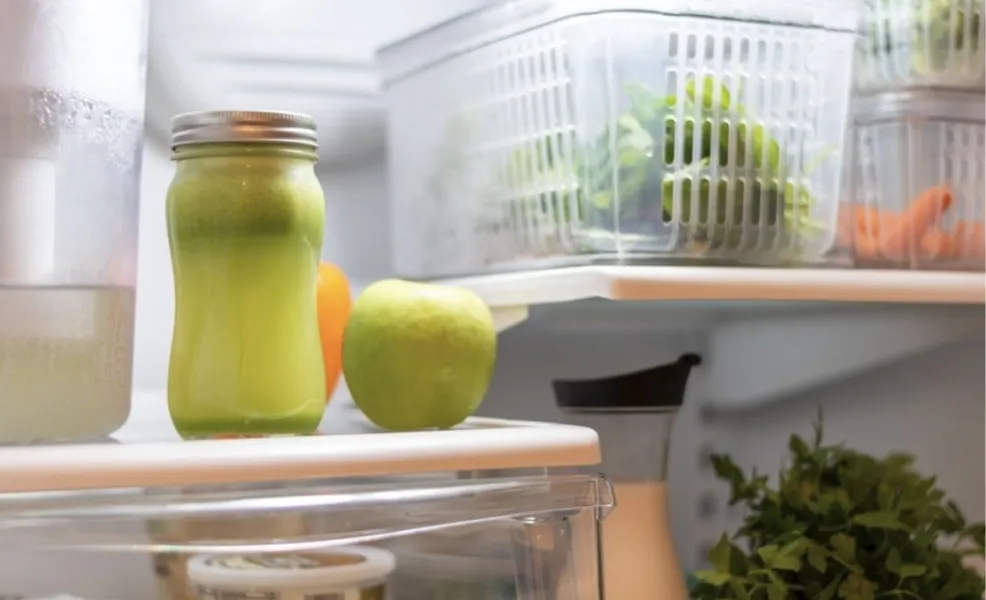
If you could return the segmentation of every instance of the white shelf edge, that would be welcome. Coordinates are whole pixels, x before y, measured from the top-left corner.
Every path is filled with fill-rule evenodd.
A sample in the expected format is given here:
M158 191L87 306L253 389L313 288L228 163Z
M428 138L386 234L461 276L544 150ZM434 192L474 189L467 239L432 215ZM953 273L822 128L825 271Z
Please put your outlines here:
M340 477L383 476L433 472L590 466L601 463L598 435L592 430L578 426L483 418L469 418L464 429L399 433L372 433L250 439L73 445L31 446L0 448L0 493L230 483L262 482Z
M670 300L715 300L935 304L986 304L986 275L981 273L937 272L894 270L776 269L671 266L588 266L531 271L439 280L438 283L468 288L476 292L494 309L566 302L591 298L601 298L619 301Z

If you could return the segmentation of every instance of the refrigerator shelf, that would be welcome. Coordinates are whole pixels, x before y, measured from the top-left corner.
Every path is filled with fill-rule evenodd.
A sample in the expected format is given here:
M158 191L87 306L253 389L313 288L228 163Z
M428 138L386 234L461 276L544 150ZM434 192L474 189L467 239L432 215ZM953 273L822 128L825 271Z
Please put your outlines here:
M523 421L482 418L471 418L453 430L392 433L377 430L353 410L348 415L333 415L334 425L313 436L184 441L179 441L173 431L167 431L165 439L148 440L147 430L134 437L123 430L117 438L88 444L0 447L0 493L208 484L221 484L403 475L460 471L579 467L598 464L601 460L597 434L589 428ZM150 403L137 401L138 408Z
M479 294L495 311L503 312L501 322L508 326L522 321L527 316L516 314L518 307L562 303L593 298L622 301L711 301L884 303L917 304L981 304L986 302L986 276L980 273L936 272L885 270L729 268L674 266L588 266L528 271L439 280L441 283L469 288Z

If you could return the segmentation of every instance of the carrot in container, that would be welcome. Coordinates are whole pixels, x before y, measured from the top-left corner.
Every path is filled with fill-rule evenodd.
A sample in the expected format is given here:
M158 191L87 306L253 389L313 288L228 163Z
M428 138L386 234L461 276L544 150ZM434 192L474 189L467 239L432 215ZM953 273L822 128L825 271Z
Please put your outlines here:
M952 195L949 189L943 186L926 189L906 208L898 221L888 228L880 237L880 251L885 258L896 260L902 260L914 249L918 246L921 238L926 232L937 224L942 214L952 205Z
M962 221L957 224L953 238L957 253L958 258L974 260L986 260L986 232L982 221L975 222L967 221Z
M838 248L851 248L853 243L856 221L856 211L854 211L852 205L848 203L842 203L839 208L837 225L835 246Z
M921 237L920 246L920 255L923 259L940 261L955 259L957 252L956 241L953 236L939 229L934 229L927 232Z
M863 235L876 238L884 231L895 226L900 219L900 215L890 212L881 210L871 207L862 207L857 210L856 217L856 229L857 235Z

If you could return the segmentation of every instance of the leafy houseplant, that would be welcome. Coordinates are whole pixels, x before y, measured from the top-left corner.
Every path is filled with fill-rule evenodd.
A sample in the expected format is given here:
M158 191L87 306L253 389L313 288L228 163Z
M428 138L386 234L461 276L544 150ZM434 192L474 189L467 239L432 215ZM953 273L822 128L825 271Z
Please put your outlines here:
M817 423L812 446L796 434L789 439L789 464L780 472L777 487L771 487L767 477L754 472L748 478L728 456L715 455L712 460L718 477L730 483L731 504L741 504L748 510L736 538L748 542L744 550L723 536L709 554L712 570L696 573L699 581L691 593L695 600L731 599L746 600L982 600L985 585L982 576L962 565L965 555L984 556L984 524L968 524L959 509L935 484L935 477L923 477L913 469L913 457L896 453L880 459L839 446L823 446L821 425Z

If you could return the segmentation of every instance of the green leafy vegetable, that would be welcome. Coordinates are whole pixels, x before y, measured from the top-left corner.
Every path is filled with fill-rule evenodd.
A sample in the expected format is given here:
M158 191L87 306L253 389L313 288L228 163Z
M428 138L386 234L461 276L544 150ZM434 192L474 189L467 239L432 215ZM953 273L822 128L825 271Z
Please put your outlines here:
M799 169L799 177L793 177L781 145L738 100L739 92L707 77L685 81L683 95L658 96L640 83L624 86L630 107L617 118L614 131L607 131L583 146L559 134L534 140L515 150L498 177L502 188L510 191L511 203L524 207L527 222L553 222L631 234L656 235L665 224L675 219L686 226L691 244L734 247L742 243L745 231L754 234L748 241L760 247L773 243L784 249L793 237L806 238L818 233L821 226L809 217L815 200L808 188L808 175L833 153L824 152Z
M722 244L738 244L745 229L762 225L778 226L783 235L812 235L819 227L808 217L815 200L808 191L807 175L817 164L806 165L799 180L790 177L781 146L735 97L734 91L708 77L686 81L683 96L657 96L639 83L625 86L631 108L618 119L615 135L603 134L583 159L582 169L588 178L589 209L595 210L594 222L618 222L624 232L677 219L694 225L695 241ZM619 206L614 205L614 193L620 198Z
M952 68L965 68L969 56L982 52L983 2L978 0L968 2L952 0L931 0L902 4L895 0L871 0L882 3L880 14L886 16L878 22L870 22L867 27L870 49L875 54L895 55L898 46L909 47L912 71L918 75L928 75Z
M789 463L779 474L777 487L769 486L767 477L754 472L748 477L728 456L713 456L716 474L730 484L732 504L744 505L748 513L735 539L747 541L745 550L724 535L708 554L711 570L699 572L691 596L696 600L730 599L745 600L981 600L986 586L982 576L962 564L966 555L984 555L984 524L967 522L959 509L935 484L935 477L923 477L914 470L912 456L895 454L879 459L839 446L822 445L822 430L819 422L812 445L795 435L789 441Z

